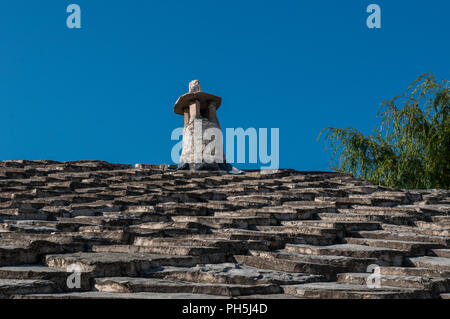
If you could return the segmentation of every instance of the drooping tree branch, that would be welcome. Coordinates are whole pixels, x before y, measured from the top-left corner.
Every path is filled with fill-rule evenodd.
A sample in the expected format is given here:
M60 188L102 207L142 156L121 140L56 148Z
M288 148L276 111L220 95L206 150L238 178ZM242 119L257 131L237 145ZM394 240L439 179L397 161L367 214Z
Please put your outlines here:
M344 129L328 127L320 132L319 139L323 133L332 150L332 168L338 171L351 173L355 176L363 178L382 185L404 188L450 188L450 121L449 108L450 96L449 81L445 80L439 83L432 75L422 75L412 83L405 93L382 103L377 115L380 119L380 128L374 130L373 134L365 136L359 131L352 127Z

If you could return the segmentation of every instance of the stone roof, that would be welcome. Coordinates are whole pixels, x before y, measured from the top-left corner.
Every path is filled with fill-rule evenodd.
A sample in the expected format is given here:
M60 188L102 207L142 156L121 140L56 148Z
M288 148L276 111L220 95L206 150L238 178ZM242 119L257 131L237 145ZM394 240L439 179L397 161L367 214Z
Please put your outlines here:
M405 191L376 186L348 175L328 172L302 172L286 169L270 175L248 170L239 176L209 171L176 171L170 165L125 165L94 161L63 162L45 161L7 161L0 164L0 297L9 298L310 298L446 298L450 288L450 192L441 190ZM367 266L380 264L380 287L372 288L367 285ZM79 288L70 289L67 284L71 265L78 266L82 272Z

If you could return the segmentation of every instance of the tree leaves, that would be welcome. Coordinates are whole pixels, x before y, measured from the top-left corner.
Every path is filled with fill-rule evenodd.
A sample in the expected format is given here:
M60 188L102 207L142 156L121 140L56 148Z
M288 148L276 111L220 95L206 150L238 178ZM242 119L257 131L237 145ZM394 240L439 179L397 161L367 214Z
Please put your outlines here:
M417 78L410 86L405 93L382 103L377 115L380 119L380 127L375 129L373 134L365 136L359 131L351 127L344 129L328 127L320 132L319 139L323 133L332 150L331 167L337 171L351 173L355 176L363 178L375 183L391 187L406 188L450 188L450 92L448 80L437 82L434 76L426 74Z

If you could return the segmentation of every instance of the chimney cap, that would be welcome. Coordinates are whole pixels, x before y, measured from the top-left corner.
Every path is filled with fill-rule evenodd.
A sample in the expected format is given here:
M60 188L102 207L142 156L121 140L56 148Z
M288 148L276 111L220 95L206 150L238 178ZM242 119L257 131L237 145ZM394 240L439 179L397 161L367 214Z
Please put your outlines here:
M219 97L208 93L202 92L199 80L194 80L189 83L189 92L179 97L175 104L173 109L176 114L180 115L184 115L184 109L188 107L194 100L198 100L200 103L201 109L207 109L210 103L215 103L217 109L220 107L222 99Z

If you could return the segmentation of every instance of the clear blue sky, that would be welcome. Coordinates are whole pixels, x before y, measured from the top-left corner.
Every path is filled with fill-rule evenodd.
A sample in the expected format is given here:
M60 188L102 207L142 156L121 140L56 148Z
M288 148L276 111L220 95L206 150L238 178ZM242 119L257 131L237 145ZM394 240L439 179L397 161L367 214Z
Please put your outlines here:
M223 97L223 104L218 113L222 127L280 127L280 167L302 170L328 170L330 154L324 151L324 143L317 143L317 134L326 126L346 127L354 126L368 133L376 124L376 115L380 102L403 92L416 77L423 73L432 73L440 79L450 79L450 26L449 22L450 0L355 0L279 1L227 0L166 1L46 0L38 1L11 0L0 2L0 160L15 159L42 159L65 160L94 159L125 163L171 163L170 151L175 142L170 140L171 130L183 124L183 118L172 113L172 107L178 96L186 92L188 81L200 78L204 90ZM71 3L80 4L82 11L82 30L71 30L66 27L66 7ZM380 4L382 11L382 29L369 30L366 25L366 6L372 3Z

